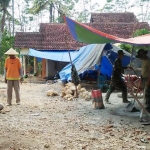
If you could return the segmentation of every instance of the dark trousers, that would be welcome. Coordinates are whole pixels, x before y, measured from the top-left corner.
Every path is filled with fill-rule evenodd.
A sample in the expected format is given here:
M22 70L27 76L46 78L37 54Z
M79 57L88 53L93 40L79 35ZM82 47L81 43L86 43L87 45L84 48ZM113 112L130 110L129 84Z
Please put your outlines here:
M146 85L148 78L143 78L142 81L144 88L144 104L146 108L150 111L150 86Z
M124 102L128 101L127 100L127 88L122 78L120 77L117 78L117 77L113 78L112 79L112 80L109 86L109 88L106 94L105 99L107 101L108 101L110 96L113 91L117 89L117 90L121 90L122 92L123 103Z

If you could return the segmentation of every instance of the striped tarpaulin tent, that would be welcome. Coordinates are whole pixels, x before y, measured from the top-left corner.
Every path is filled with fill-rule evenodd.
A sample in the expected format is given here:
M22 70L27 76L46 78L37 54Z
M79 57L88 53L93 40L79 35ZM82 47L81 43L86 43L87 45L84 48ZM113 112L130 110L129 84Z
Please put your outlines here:
M65 16L64 15L64 19L72 36L76 41L93 44L100 44L116 42L126 43L136 45L150 45L150 34L139 36L134 38L130 38L126 39L120 38L116 36L111 35L95 29L86 25L83 24L75 21Z

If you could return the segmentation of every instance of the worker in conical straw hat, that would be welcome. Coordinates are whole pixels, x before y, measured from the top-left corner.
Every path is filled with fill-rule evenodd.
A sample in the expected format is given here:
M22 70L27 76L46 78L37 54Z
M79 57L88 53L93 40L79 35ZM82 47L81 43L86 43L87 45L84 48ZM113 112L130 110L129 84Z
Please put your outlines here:
M16 95L16 102L18 106L20 103L20 91L19 80L22 84L23 79L23 75L22 70L21 63L18 57L14 56L19 54L17 51L12 48L10 48L5 54L10 56L6 58L4 68L5 79L5 83L7 83L7 104L9 107L12 103L12 91L13 87Z
M10 48L5 54L12 56L20 54L17 52L15 52L17 51L12 48Z

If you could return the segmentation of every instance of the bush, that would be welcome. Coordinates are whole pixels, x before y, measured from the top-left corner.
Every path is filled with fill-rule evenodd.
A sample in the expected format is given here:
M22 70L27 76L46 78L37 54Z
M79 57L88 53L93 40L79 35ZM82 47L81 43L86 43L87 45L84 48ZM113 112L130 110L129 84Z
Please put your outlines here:
M120 48L130 53L132 52L132 45L128 44L126 44L122 43L121 45L120 43Z

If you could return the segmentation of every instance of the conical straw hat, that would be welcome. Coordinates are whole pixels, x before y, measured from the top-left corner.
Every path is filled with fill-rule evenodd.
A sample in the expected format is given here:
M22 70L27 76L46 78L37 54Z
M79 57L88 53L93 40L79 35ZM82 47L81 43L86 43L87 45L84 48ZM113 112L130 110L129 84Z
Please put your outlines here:
M16 52L13 48L11 48L4 54L11 55L16 55L20 53Z

